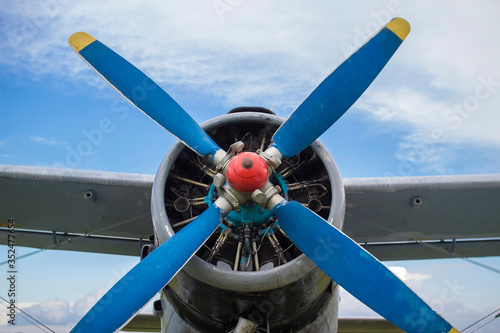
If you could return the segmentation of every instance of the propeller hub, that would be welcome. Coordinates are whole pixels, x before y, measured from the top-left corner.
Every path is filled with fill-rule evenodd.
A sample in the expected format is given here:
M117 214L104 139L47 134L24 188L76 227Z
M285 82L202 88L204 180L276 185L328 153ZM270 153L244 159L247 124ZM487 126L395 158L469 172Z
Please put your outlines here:
M257 154L250 152L244 152L236 155L229 163L226 173L227 180L232 187L240 192L251 193L257 189L259 189L265 185L269 176L268 168L266 162Z

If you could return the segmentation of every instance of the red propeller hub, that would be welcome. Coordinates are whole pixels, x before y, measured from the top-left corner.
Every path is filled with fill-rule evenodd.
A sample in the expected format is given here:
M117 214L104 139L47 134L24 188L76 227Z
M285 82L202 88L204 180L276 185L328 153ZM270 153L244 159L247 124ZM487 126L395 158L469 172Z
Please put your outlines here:
M226 176L229 183L233 188L241 192L250 193L264 186L269 178L267 163L258 155L251 152L244 152L236 155L230 162L226 172Z

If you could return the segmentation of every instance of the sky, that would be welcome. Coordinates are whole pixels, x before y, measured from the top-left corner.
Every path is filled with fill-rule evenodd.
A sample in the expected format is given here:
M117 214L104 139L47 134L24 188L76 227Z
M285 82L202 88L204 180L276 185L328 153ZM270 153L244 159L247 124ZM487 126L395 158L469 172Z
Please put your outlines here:
M239 106L250 105L269 107L279 116L287 117L322 80L366 39L394 16L405 17L412 26L411 33L376 80L352 108L320 138L335 160L343 178L500 173L500 74L499 3L495 1L360 1L356 2L279 0L275 1L223 0L160 1L111 1L101 2L57 0L15 1L0 0L0 164L25 165L148 174L154 174L175 139L146 116L129 105L80 59L66 42L73 32L86 31L130 61L156 81L199 123ZM137 262L137 258L51 251L43 251L20 261L19 302L28 313L60 332L67 331L101 294ZM459 259L392 262L386 263L426 300L460 329L500 307L499 275ZM344 292L340 305L340 316L361 316L374 315ZM499 269L500 258L484 258L477 261ZM1 311L0 332L20 331L7 325ZM497 332L500 324L494 322L477 332ZM104 135L98 140L90 140L87 134L98 129ZM35 326L24 326L24 332L41 332ZM4 294L6 283L1 277L0 295ZM106 132L102 131L103 122L112 124ZM6 248L1 246L0 251L6 257ZM23 254L34 249L18 249Z

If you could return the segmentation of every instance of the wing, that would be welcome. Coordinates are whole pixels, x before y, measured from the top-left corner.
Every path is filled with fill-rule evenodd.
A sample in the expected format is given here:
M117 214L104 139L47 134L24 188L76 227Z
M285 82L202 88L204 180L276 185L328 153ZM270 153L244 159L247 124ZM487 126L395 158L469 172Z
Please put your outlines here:
M153 176L145 175L32 167L0 165L0 239L0 244L6 244L7 223L10 218L16 219L16 244L20 246L127 255L139 255L142 239L146 240L153 232L150 210L150 198Z
M338 325L338 333L377 333L381 332L390 333L402 333L403 331L385 319L379 318L339 318ZM124 331L130 331L135 332L139 331L144 332L161 332L160 318L156 317L152 315L138 314L121 330Z
M471 176L445 176L344 179L347 203L346 214L343 231L359 243L364 244L370 252L382 260L420 259L449 257L453 252L467 257L500 255L500 216L500 175L475 175ZM129 255L138 255L141 241L153 233L150 212L150 196L153 175L142 175L2 165L0 171L0 227L5 227L9 218L16 218L18 243L22 246ZM0 234L5 234L8 230L1 228ZM7 237L0 237L2 244Z
M471 176L445 176L344 179L346 198L346 214L343 231L381 260L394 260L440 258L448 258L452 256L500 256L500 175L473 175Z

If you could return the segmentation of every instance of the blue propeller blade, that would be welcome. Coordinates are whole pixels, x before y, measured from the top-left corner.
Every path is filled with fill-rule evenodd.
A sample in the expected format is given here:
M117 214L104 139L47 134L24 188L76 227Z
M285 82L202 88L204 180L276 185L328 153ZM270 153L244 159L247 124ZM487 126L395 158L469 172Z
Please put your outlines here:
M159 291L169 282L210 236L219 225L221 221L221 209L214 204L206 210L192 222L161 245L140 262L123 277L106 293L76 325L71 332L115 332L132 318Z
M342 232L308 209L296 202L283 201L272 209L276 214L280 225L287 235L300 250L331 278L359 300L391 322L407 332L459 332L432 309L388 269L374 257Z
M85 32L78 32L69 37L69 44L100 76L135 106L200 155L209 157L213 157L220 148L185 111L176 101L146 75L112 50Z
M395 18L377 33L338 67L307 97L274 134L271 147L276 147L284 157L291 157L299 153L313 142L339 119L363 93L380 72L408 34L410 29L408 22L400 18Z

